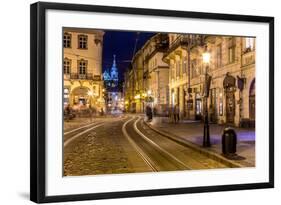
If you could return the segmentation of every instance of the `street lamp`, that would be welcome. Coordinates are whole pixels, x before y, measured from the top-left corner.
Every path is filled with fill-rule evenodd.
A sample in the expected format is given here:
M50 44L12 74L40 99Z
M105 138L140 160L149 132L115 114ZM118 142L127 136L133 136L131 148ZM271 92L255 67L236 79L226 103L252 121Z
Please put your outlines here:
M205 50L202 55L203 57L203 63L206 65L208 65L210 61L210 54L207 50L207 47L205 47ZM206 71L205 72L206 74Z
M203 63L205 67L205 78L204 93L203 98L204 96L204 128L203 143L203 147L209 147L211 146L210 139L209 123L208 116L208 100L210 84L211 80L211 76L209 76L207 72L209 67L210 59L210 54L207 49L207 46L205 46L205 50L202 55L203 59Z
M138 95L135 95L134 99L137 100L139 100L141 98L140 94L136 94Z

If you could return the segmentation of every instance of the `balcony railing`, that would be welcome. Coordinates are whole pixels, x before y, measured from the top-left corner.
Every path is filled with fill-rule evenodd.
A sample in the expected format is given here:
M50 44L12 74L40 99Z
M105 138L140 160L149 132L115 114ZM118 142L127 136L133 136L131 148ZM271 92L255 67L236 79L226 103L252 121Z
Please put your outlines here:
M93 73L80 74L78 73L72 73L68 74L64 74L64 78L67 79L80 79L93 80L97 81L101 80L101 76L99 75L93 75Z
M157 52L165 52L168 48L169 47L168 38L167 34L159 34L154 37L155 44L151 50L150 50L148 54L145 55L144 60L145 61L147 62L151 57L152 56Z
M164 57L168 55L172 52L179 47L183 47L187 48L188 45L190 45L190 49L191 48L195 46L202 46L203 41L204 37L203 35L197 35L181 34L183 35L179 35L170 45L169 48L164 56Z
M253 52L246 52L248 53L244 53L242 56L242 66L247 66L255 63L255 53Z

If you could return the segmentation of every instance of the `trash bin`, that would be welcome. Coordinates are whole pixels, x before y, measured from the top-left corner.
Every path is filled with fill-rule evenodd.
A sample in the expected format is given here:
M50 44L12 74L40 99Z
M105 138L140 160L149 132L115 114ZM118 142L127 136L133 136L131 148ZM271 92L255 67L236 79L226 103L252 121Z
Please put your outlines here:
M234 154L236 153L237 139L237 135L234 129L229 127L227 128L225 128L222 137L222 153L226 155L230 154Z

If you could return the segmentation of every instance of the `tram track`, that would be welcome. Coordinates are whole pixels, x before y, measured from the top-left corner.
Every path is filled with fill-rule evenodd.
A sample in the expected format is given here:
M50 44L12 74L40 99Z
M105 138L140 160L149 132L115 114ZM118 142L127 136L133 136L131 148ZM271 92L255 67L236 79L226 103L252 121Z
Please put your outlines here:
M123 133L126 132L125 136L137 151L142 158L150 168L154 171L164 171L187 170L203 169L218 168L223 168L227 167L223 164L207 157L204 155L194 150L168 138L156 132L144 124L141 117L134 117L127 121L123 126Z
M104 122L100 122L92 124L89 126L85 126L82 128L81 126L81 129L78 129L71 133L70 137L69 134L65 136L64 134L64 138L67 138L64 141L64 147L65 147L73 141L79 137L87 133L92 131L94 129L104 125L106 123Z
M153 171L163 171L184 170L192 169L191 168L171 153L159 145L159 144L152 140L146 135L137 127L137 123L140 121L141 117L135 117L125 122L122 129L124 134L131 144L136 150L144 161L151 169Z
M64 142L68 140L74 136L86 130L90 127L97 125L102 122L94 122L77 128L75 128L71 130L64 132L64 139L63 137Z
M65 132L64 133L63 142L64 140L64 147L65 147L71 142L75 139L81 136L90 132L94 129L104 125L107 121L106 119L98 122L96 122L90 123L86 125L84 125L80 127L75 128L71 130L69 130ZM115 119L110 121L108 121L108 123L121 120L122 120L127 117L115 117Z
M134 120L135 118L136 117L132 117L132 118L125 122L122 127L122 131L124 135L132 146L133 146L136 151L143 160L147 166L152 170L150 171L158 171L158 170L155 164L150 159L147 155L135 142L130 136L127 131L126 128L127 124Z

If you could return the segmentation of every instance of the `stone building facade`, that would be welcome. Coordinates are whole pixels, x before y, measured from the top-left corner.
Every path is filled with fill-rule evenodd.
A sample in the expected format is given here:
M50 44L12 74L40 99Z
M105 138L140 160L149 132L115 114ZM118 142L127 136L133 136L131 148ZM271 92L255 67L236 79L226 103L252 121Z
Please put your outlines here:
M64 28L63 45L64 45L63 56L64 88L64 105L68 104L71 106L89 106L94 107L98 109L104 108L104 100L102 92L103 88L102 71L102 58L103 38L104 32L100 30L88 29Z
M163 60L169 64L170 68L169 77L170 101L170 105L179 105L181 118L196 119L202 119L204 109L203 102L203 97L205 81L205 72L212 77L209 93L208 102L209 119L213 122L223 124L231 124L237 126L242 126L244 122L253 125L255 120L255 38L242 37L220 36L188 35L178 34L169 34L169 49L165 54ZM202 55L206 46L210 55L210 63L205 65L202 60Z
M254 126L255 120L255 37L218 36L191 34L170 34L158 34L152 37L134 56L132 66L125 75L125 82L124 89L126 106L137 112L144 110L139 109L149 103L154 107L161 107L161 111L168 107L179 106L180 114L181 119L202 120L203 118L204 109L208 109L209 118L211 122L222 124L230 124L236 126ZM207 106L203 104L206 83L205 74L211 77L210 86L208 90ZM207 65L203 63L203 54L207 50L210 55L210 61Z
M169 90L168 86L169 80L169 65L163 61L163 56L166 51L168 47L168 34L157 34L151 38L143 47L144 65L144 88L147 97L146 104L149 103L154 108L156 108L159 113L166 112L169 101Z
M148 104L153 107L157 107L160 111L164 110L167 106L169 102L168 84L169 78L169 67L167 63L163 62L163 56L165 51L168 47L168 34L156 34L150 39L146 43L135 55L134 55L131 66L125 75L124 91L125 93L125 105L128 111L135 112L144 112L145 108Z

